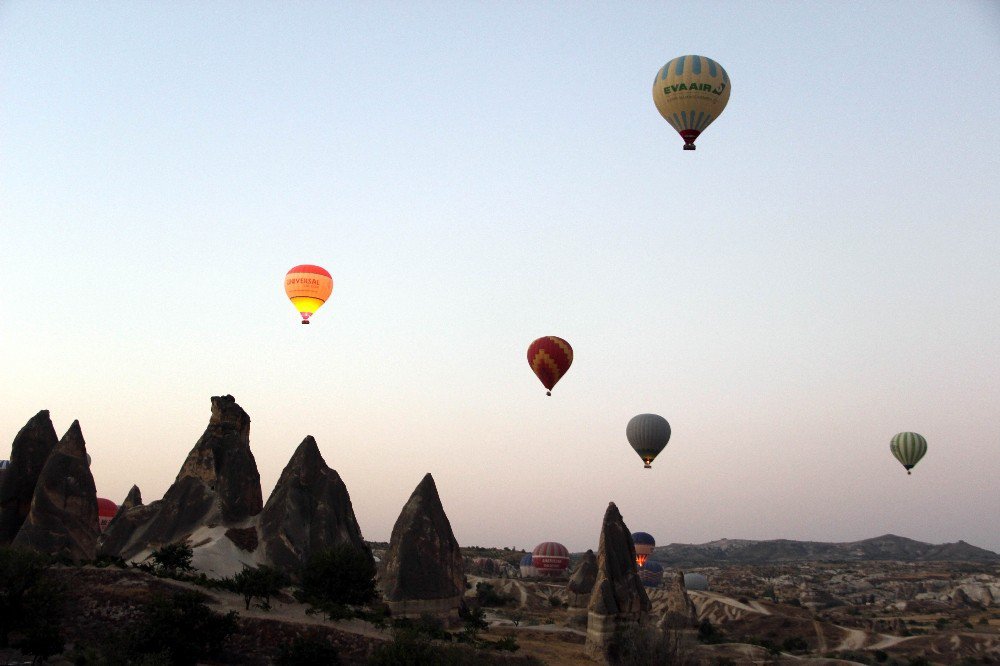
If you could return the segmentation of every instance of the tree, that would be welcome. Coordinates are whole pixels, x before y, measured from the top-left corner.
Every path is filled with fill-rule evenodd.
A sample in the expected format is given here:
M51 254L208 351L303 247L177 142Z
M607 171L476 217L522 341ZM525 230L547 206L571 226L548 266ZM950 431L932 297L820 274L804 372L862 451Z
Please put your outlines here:
M186 541L169 544L153 551L150 556L153 560L158 569L172 575L179 571L188 571L192 570L191 562L193 558L193 549Z
M373 600L377 595L375 585L376 567L369 553L358 550L348 545L344 545L318 551L311 557L302 571L301 582L301 592L304 601L318 606L337 605L361 605Z
M282 572L265 564L254 568L245 566L242 571L234 576L233 583L235 590L244 597L246 610L250 609L251 601L256 598L261 600L261 609L270 610L269 598L273 595L278 593L282 587L288 583L288 577Z

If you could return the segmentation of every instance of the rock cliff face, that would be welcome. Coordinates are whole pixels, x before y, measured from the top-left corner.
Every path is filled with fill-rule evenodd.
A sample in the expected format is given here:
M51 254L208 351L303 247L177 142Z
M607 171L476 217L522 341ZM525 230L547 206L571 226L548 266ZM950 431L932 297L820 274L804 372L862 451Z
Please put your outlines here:
M309 436L298 447L283 471L260 517L260 528L266 561L294 576L315 552L331 547L345 545L372 556L362 537L346 486L336 472L327 466L313 437Z
M610 502L603 520L597 562L597 576L589 602L586 647L587 655L600 660L607 660L608 648L617 630L641 624L652 607L638 574L635 549L631 534L615 504Z
M589 549L583 557L571 576L568 583L569 603L571 608L587 608L597 578L598 564L597 556Z
M77 561L94 559L99 532L96 487L88 465L85 442L78 421L74 422L50 454L38 478L29 513L12 543L16 547L28 548L52 555L65 556Z
M462 555L442 505L432 476L428 473L413 492L394 525L386 558L380 577L380 586L393 615L397 617L417 617L425 613L441 616L449 620L455 620L464 594L464 576Z
M39 476L50 454L55 448L59 441L47 410L42 410L29 420L16 436L13 442L9 466L0 485L0 544L9 544L15 537L28 515Z
M122 511L108 527L102 540L102 553L131 559L140 553L189 538L198 528L220 526L237 527L261 512L262 502L259 475L249 444L250 418L231 395L211 398L212 408L210 422L205 432L188 455L176 479L162 499L147 506L140 505Z

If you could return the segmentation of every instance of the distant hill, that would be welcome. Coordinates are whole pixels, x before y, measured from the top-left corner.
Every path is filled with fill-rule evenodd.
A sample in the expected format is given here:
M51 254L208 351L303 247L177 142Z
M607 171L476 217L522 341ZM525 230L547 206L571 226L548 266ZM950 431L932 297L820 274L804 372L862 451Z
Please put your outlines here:
M890 534L865 540L845 543L831 543L784 540L770 540L764 541L724 539L702 544L672 544L654 548L652 557L662 563L669 565L702 566L720 564L760 564L801 561L870 561L874 560L921 561L959 561L1000 562L999 554L963 542L934 545Z

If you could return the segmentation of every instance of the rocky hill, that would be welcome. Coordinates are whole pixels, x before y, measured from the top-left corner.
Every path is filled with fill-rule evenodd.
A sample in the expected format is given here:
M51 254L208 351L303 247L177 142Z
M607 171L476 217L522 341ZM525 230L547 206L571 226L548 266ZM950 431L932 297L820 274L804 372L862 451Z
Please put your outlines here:
M672 544L655 548L651 557L665 564L675 566L703 566L725 564L762 564L784 562L823 561L878 561L887 560L917 562L952 561L1000 562L1000 554L965 543L929 544L890 534L856 542L834 543L782 540L742 540L724 539L702 544Z

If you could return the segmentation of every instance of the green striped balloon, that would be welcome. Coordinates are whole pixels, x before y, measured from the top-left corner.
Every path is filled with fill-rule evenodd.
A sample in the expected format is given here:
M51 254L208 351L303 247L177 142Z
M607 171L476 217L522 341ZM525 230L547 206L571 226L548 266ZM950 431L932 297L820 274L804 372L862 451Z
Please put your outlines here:
M927 450L927 443L925 438L918 433L910 432L902 432L895 435L892 439L890 445L890 449L895 458L904 466L908 474L911 474L910 470L916 465L925 454Z

